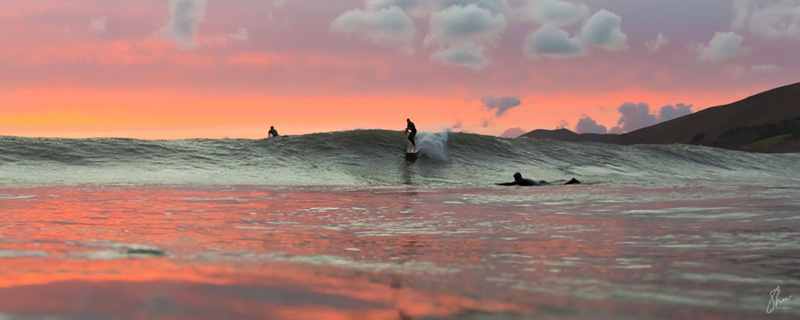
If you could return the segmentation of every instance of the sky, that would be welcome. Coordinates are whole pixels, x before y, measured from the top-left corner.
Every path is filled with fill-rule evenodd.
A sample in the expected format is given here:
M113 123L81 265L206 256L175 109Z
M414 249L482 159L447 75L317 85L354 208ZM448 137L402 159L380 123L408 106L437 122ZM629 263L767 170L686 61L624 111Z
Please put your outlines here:
M42 137L124 137L154 139L210 138L262 138L273 125L282 135L360 129L404 130L406 118L411 118L421 131L453 130L492 135L515 135L535 129L565 128L579 132L622 133L711 107L730 103L760 92L800 81L800 0L585 0L155 0L3 0L0 13L0 135Z

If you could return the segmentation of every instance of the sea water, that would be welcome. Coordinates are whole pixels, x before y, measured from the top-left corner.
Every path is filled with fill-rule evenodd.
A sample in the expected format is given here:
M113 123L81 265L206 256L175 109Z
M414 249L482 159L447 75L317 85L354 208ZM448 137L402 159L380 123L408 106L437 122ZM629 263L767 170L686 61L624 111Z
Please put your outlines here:
M406 161L401 132L368 130L260 140L211 140L147 141L124 139L65 140L0 137L0 319L758 319L796 319L800 314L800 282L800 173L799 156L755 154L690 146L616 146L498 138L454 133L420 134L420 155L415 162ZM498 187L491 183L510 181L514 172L553 184L541 187ZM583 185L559 185L575 176Z

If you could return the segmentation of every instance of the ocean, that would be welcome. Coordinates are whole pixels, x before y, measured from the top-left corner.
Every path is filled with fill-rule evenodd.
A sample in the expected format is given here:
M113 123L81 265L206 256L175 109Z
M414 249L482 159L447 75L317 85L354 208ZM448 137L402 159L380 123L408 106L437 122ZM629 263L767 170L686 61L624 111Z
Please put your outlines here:
M263 139L186 140L76 139L0 137L0 319L600 319L797 319L800 313L800 278L800 154L759 154L684 145L614 145L503 138L448 132L418 134L419 155L413 162L405 159L406 139L397 131L358 130ZM530 179L549 181L548 187L500 187L493 183L512 181L515 171ZM562 185L574 176L581 185Z

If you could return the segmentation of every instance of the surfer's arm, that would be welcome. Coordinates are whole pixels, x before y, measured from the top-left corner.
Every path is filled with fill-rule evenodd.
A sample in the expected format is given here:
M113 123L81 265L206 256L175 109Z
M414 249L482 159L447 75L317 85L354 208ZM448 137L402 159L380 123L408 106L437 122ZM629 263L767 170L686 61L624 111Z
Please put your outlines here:
M507 182L505 183L495 183L495 185L504 186L513 186L517 184L516 182Z

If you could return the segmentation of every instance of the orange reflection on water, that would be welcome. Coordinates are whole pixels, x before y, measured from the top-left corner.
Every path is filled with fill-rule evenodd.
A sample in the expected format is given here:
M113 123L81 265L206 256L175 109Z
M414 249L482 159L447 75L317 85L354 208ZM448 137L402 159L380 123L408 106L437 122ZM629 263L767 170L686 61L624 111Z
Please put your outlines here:
M513 205L507 198L527 195L518 191L408 191L395 189L341 190L321 188L284 188L229 186L188 188L148 187L80 186L0 189L0 213L4 222L0 242L0 313L138 319L164 316L173 319L410 319L422 317L448 317L468 313L533 314L554 308L585 308L608 311L631 308L642 314L656 314L664 309L576 297L573 291L595 292L593 283L623 281L635 275L621 256L619 243L626 233L636 233L635 220L611 217L547 214L530 207ZM501 200L473 199L474 194L483 192ZM663 266L653 266L648 272L658 274Z

